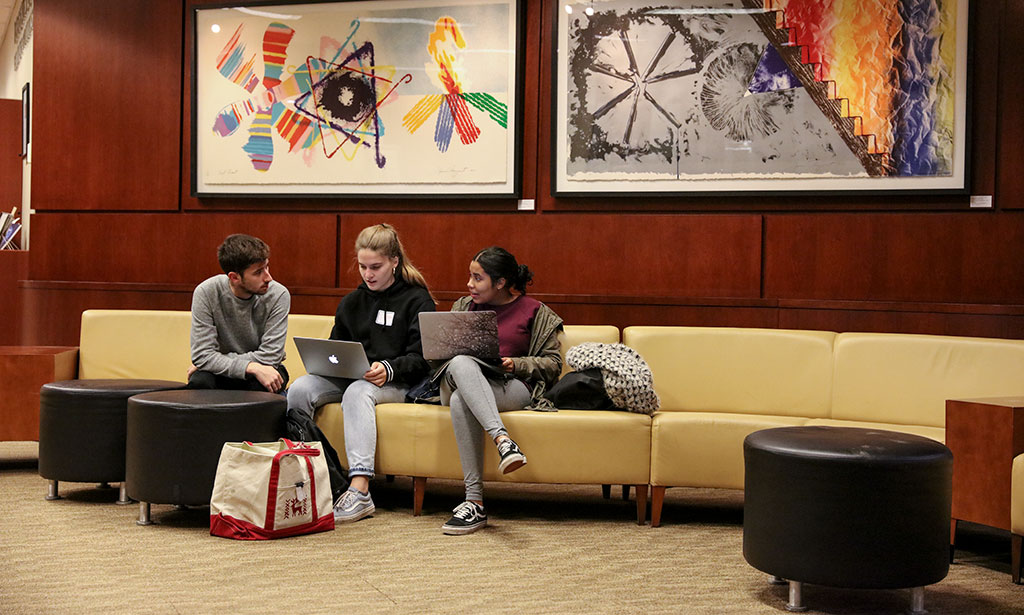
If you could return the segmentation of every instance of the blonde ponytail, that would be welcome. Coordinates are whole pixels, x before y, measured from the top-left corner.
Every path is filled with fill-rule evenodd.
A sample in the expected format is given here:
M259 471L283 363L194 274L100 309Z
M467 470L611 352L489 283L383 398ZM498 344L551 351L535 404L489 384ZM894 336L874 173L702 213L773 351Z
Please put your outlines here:
M396 276L411 284L422 287L430 292L424 276L407 258L402 244L394 227L385 223L364 228L357 237L355 244L355 251L366 249L372 250L389 258L398 258L399 262L396 272ZM431 298L436 305L436 300L431 293Z

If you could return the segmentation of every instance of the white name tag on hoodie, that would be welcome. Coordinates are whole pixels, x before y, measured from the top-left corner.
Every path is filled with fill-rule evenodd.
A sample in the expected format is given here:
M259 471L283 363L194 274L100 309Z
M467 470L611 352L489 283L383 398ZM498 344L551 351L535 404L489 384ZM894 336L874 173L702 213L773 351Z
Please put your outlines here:
M379 310L377 314L375 322L379 325L392 326L395 313L391 311Z

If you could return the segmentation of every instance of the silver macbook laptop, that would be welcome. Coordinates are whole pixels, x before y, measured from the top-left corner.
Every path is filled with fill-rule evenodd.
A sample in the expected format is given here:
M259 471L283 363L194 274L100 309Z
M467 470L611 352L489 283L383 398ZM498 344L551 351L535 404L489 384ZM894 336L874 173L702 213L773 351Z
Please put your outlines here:
M357 342L315 338L295 337L294 341L304 366L308 373L321 376L353 379L361 379L368 370L370 366L361 343Z
M492 360L500 358L497 328L496 315L495 311L467 311L463 312L419 312L419 321L424 359L433 360L447 360L459 355L468 355L483 359Z

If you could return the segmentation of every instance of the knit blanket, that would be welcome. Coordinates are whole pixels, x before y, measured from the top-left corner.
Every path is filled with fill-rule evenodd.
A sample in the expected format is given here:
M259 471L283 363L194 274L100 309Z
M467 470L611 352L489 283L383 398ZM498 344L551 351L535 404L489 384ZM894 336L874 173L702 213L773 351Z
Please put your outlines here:
M660 407L660 401L654 390L651 370L642 357L633 349L621 343L610 344L591 342L586 342L570 348L566 355L566 363L576 371L594 368L600 368L607 395L616 406L635 413L652 414Z

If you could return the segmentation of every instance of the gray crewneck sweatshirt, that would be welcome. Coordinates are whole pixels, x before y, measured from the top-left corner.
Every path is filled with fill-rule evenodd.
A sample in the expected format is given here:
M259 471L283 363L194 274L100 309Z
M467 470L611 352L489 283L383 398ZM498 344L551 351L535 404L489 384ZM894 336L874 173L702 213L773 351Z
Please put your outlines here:
M240 299L232 293L227 275L220 274L203 281L194 291L191 311L192 319L190 339L192 364L198 369L237 379L244 379L247 365L252 362L273 366L280 365L285 359L284 347L287 331L287 319L290 309L290 293L283 285L275 281L270 282L268 291L263 295L254 295L248 299Z

